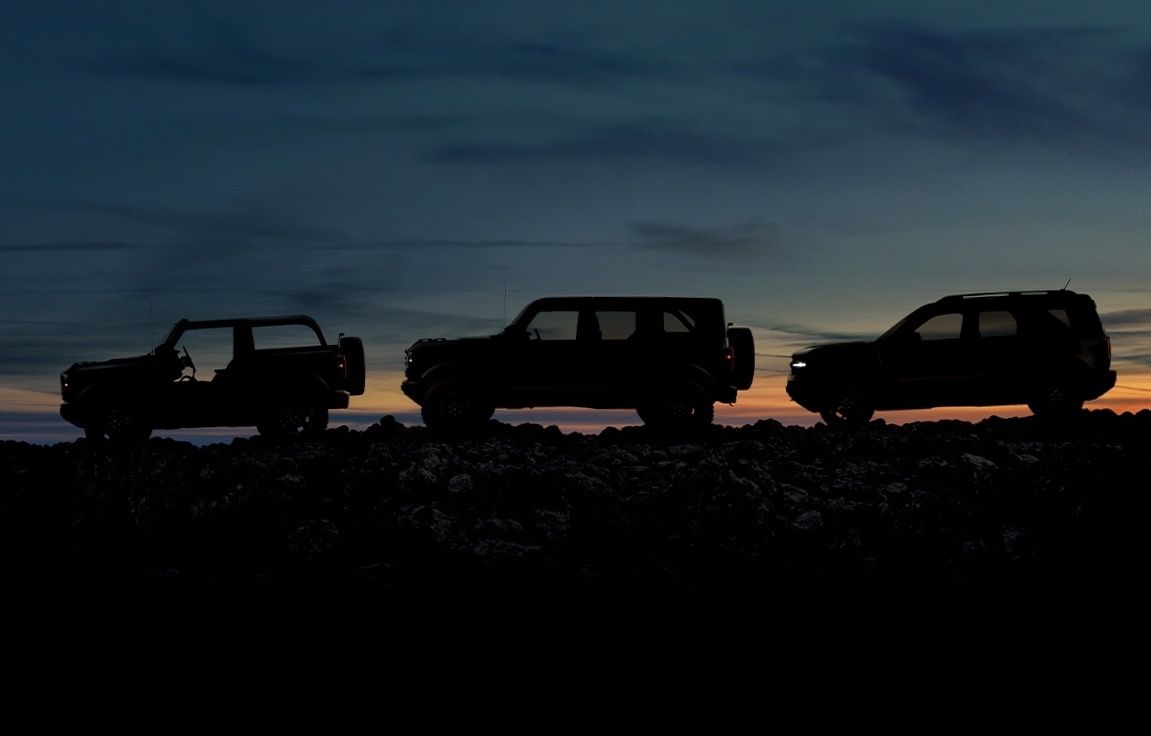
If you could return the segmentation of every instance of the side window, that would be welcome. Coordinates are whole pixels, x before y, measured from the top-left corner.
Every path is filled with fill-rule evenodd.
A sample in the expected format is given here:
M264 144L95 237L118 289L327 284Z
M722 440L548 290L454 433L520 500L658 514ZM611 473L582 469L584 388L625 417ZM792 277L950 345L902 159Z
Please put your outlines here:
M632 311L596 311L601 340L627 340L636 332L636 313Z
M1018 331L1016 320L1010 312L1004 311L986 311L979 313L978 329L980 337L1011 337L1017 335Z
M318 337L312 329L305 325L290 324L292 325L272 325L253 327L252 332L255 350L312 346L319 345Z
M543 340L575 340L577 336L578 319L579 313L575 311L543 311L535 315L527 326L529 336Z
M960 339L962 331L962 313L946 313L930 318L915 331L924 341Z
M663 332L671 334L683 334L690 333L693 326L689 318L681 313L663 312Z

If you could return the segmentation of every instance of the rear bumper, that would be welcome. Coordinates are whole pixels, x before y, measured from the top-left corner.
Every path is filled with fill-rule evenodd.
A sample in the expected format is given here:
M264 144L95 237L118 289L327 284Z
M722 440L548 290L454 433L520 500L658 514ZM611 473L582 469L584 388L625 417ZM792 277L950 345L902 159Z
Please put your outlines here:
M349 392L340 390L342 391L333 391L328 397L327 408L332 409L344 409L349 407Z

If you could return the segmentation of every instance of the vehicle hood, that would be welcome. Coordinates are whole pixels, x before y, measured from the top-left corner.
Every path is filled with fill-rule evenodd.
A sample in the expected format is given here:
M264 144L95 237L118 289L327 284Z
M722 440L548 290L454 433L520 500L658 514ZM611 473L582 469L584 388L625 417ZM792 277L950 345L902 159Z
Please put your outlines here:
M878 347L876 342L860 341L833 343L814 346L793 355L793 360L803 360L813 365L817 365L826 361L833 361L840 363L847 361L871 361L876 359L878 355Z
M122 369L129 369L142 366L155 358L152 354L96 361L76 361L64 371L70 374Z

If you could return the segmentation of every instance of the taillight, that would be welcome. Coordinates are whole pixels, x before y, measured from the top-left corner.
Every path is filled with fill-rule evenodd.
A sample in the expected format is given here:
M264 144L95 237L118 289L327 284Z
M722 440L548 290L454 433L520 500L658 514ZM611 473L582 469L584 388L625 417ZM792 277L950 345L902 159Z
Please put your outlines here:
M724 360L729 368L734 368L734 360L735 358L733 349L729 346L724 349Z
M348 378L347 362L346 356L339 354L338 356L337 365L340 372L343 378L346 379Z

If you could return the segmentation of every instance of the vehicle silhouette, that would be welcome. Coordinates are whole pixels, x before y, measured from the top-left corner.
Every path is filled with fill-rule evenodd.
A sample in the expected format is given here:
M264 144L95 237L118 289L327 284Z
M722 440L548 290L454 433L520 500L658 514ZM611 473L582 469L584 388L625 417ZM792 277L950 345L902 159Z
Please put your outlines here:
M826 423L865 424L877 410L914 409L947 406L978 406L1025 404L1039 417L1060 418L1079 412L1084 401L1096 399L1115 385L1117 373L1110 369L1110 344L1091 297L1068 290L1007 292L951 295L915 310L874 341L823 345L793 355L787 385L788 396L809 411L818 412Z
M348 407L349 396L364 393L365 373L363 346L359 338L340 336L336 345L328 345L315 319L302 315L176 322L166 339L148 355L95 362L76 362L61 375L62 417L84 430L89 439L145 440L153 429L256 425L261 434L280 436L318 433L327 426L329 409ZM207 335L224 345L226 364L207 378L197 374L196 366L183 341Z
M477 430L491 418L495 409L563 406L636 409L644 423L665 430L699 429L713 422L715 401L734 403L738 391L750 387L754 370L754 347L751 332L745 328L730 328L724 321L723 304L719 299L660 297L549 297L532 302L498 335L478 338L419 340L406 351L406 378L400 388L421 407L425 424L432 430L450 434Z

